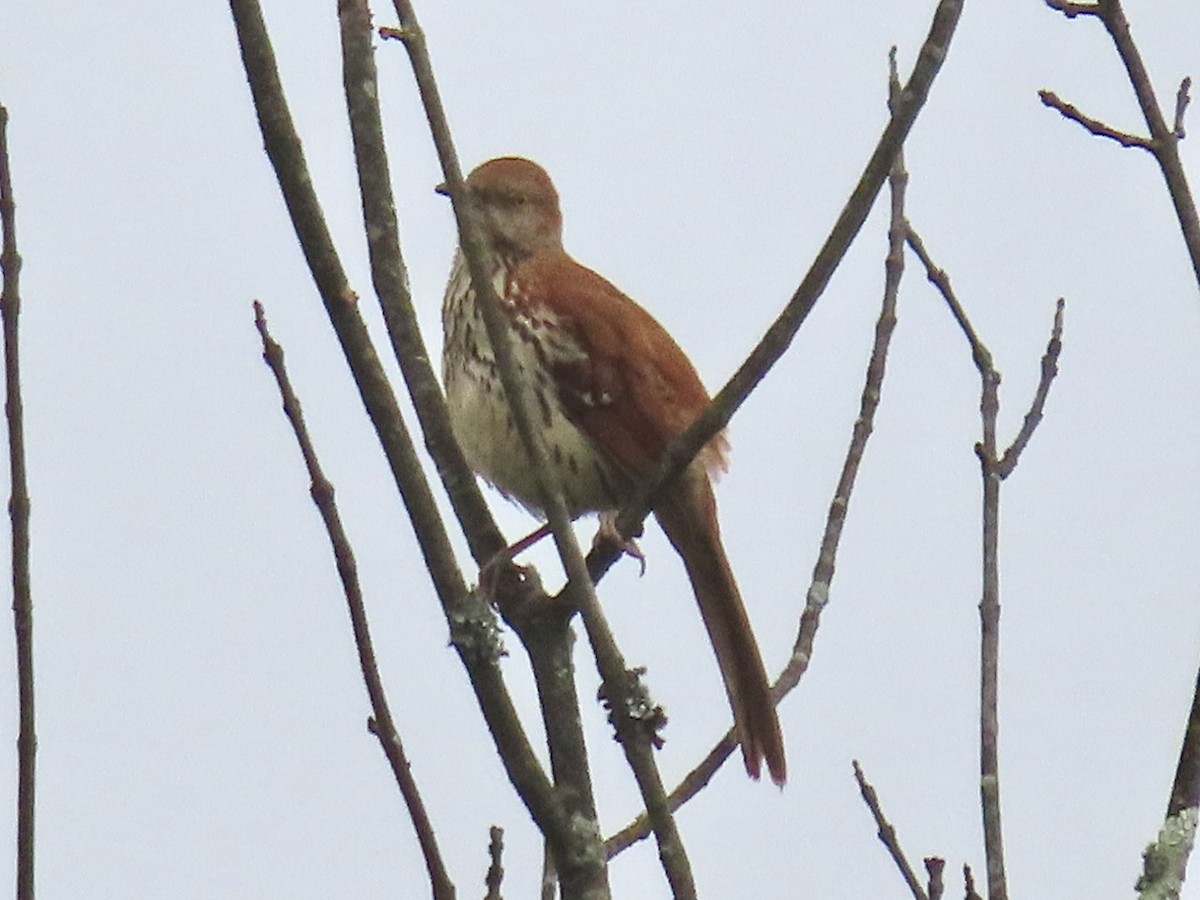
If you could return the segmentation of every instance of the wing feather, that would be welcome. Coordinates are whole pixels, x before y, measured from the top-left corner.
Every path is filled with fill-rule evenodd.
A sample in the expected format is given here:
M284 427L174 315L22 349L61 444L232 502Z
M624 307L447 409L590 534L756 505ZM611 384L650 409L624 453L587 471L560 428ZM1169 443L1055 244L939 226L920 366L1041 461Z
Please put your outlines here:
M546 343L546 363L554 379L561 403L569 419L598 447L632 475L646 475L660 459L668 443L694 421L706 407L710 398L689 359L663 327L646 311L601 276L563 254L541 254L516 270L520 311L533 319L551 320L561 338ZM701 453L705 466L713 474L725 468L726 438L719 434Z

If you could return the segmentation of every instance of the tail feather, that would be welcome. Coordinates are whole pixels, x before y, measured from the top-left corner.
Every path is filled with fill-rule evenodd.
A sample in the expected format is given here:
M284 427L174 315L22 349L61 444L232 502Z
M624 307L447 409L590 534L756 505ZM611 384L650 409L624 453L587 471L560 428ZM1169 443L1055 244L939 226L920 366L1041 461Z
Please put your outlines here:
M655 515L684 562L719 665L733 715L746 769L752 778L759 779L764 759L772 781L782 786L786 780L786 763L782 735L761 655L731 569L721 543L712 488L702 464L695 461L655 507Z

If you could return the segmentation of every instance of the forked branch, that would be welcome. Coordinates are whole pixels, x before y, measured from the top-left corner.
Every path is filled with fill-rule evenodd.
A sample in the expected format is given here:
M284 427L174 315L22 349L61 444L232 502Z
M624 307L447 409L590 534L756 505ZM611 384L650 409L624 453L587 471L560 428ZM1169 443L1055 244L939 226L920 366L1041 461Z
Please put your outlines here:
M975 330L954 291L947 273L933 262L919 235L909 226L908 243L924 265L929 281L936 286L968 342L981 382L982 440L974 447L980 463L983 488L982 531L982 598L979 606L981 625L980 726L980 791L990 900L1006 900L1007 892L1002 833L998 761L998 678L1000 609L999 600L999 492L1001 480L1010 474L1042 417L1046 397L1057 372L1057 362L1061 347L1063 300L1058 300L1051 335L1043 361L1038 389L1018 435L1002 456L997 449L1000 374L994 366L992 355Z
M1149 132L1149 138L1140 137L1115 129L1083 113L1050 91L1038 92L1043 103L1083 126L1095 135L1116 141L1124 146L1147 150L1154 156L1164 176L1192 263L1195 276L1200 287L1200 221L1178 150L1178 142L1185 137L1184 115L1189 103L1190 78L1183 79L1177 92L1173 120L1169 125L1157 100L1154 88L1131 31L1120 0L1101 0L1088 4L1073 3L1062 0L1046 0L1047 5L1070 18L1081 16L1099 19L1111 37L1137 99Z
M667 800L653 747L654 733L637 714L645 692L638 679L639 671L627 665L596 598L593 580L572 529L570 516L540 431L535 427L536 413L531 386L519 375L513 356L510 333L503 323L501 306L485 264L485 245L464 181L433 72L424 34L409 0L393 0L400 26L387 34L400 39L408 53L454 211L462 248L507 399L538 484L539 492L568 580L567 590L573 607L579 610L612 713L610 717L650 817L659 846L659 856L675 897L694 898L696 891L688 857ZM565 876L563 860L559 859L557 869Z
M570 845L573 833L562 805L535 754L514 707L497 662L501 651L494 613L483 599L467 590L388 379L377 356L324 219L282 89L272 47L258 0L229 0L243 61L265 146L302 249L369 416L374 425L399 490L410 513L418 541L449 624L453 644L464 665L507 774L541 831L560 846Z

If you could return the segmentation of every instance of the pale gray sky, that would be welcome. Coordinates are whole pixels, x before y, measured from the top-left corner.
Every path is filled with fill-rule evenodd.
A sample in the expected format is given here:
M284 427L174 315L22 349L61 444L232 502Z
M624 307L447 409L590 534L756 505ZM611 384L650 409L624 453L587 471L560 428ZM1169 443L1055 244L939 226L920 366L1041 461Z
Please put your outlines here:
M499 768L383 462L297 248L258 134L225 4L71 3L10 4L0 20L0 101L8 106L22 255L39 718L39 886L43 899L421 897L427 888L410 826L373 737L339 583L251 321L251 298L265 302L357 549L376 642L397 720L462 897L481 895L489 824L506 827L507 896L530 897L541 857L537 836ZM948 60L909 144L909 211L1004 372L1002 434L1012 436L1034 387L1056 297L1067 297L1065 347L1044 423L1003 493L1001 776L1011 891L1021 897L1126 897L1166 805L1200 647L1199 295L1160 175L1149 156L1097 140L1038 103L1044 86L1119 127L1141 130L1132 93L1102 28L1025 3L968 3ZM845 199L883 124L887 47L908 72L934 3L419 3L464 166L507 152L533 156L551 171L563 196L567 246L667 324L713 389L723 382L790 295ZM978 384L965 343L911 259L883 398L809 675L782 708L792 780L782 793L730 766L679 817L703 897L905 897L852 780L850 759L860 758L912 858L935 854L983 873L977 792ZM771 669L785 662L858 397L882 285L886 224L878 209L787 356L732 423L733 469L718 491L726 542ZM627 659L649 667L649 685L672 717L660 763L669 781L688 770L726 723L726 704L680 564L653 525L646 577L623 562L600 592ZM265 9L318 192L374 326L341 88L334 2L273 0ZM456 236L402 47L391 43L377 50L406 259L430 345L439 349L438 308ZM1127 11L1164 103L1185 74L1200 75L1200 22L1188 0L1130 0ZM603 826L610 833L637 811L636 791L597 707L586 708ZM617 897L668 897L649 842L613 864ZM0 644L0 735L16 736L11 640ZM533 688L513 639L509 681L534 730ZM503 526L515 537L531 523L493 495ZM0 767L0 809L12 809L14 765ZM581 696L594 697L595 669L580 649ZM1190 139L1181 148L1192 176L1200 175L1200 151ZM0 860L12 857L12 827L0 828Z

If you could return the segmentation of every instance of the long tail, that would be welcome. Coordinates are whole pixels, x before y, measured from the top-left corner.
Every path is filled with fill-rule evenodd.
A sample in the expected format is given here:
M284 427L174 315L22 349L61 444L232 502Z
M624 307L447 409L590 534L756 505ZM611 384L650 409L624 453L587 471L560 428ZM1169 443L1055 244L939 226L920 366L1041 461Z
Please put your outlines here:
M786 759L780 725L769 692L769 685L760 652L720 538L714 497L707 473L696 460L655 507L656 517L683 560L715 652L729 700L747 772L754 780L761 776L761 764L764 758L772 781L781 786L786 782Z

